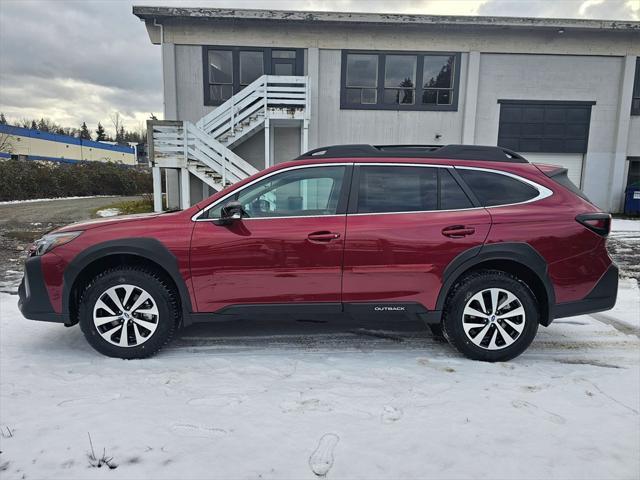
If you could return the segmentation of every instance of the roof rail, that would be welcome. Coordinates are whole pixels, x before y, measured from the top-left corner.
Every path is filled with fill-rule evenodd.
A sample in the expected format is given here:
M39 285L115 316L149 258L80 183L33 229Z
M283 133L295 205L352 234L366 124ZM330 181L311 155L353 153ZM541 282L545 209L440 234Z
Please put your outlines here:
M311 150L299 156L296 160L320 158L384 157L433 158L457 159L464 160L477 160L518 163L529 163L526 159L517 153L505 148L497 146L463 145L384 145L353 144L349 145L338 145L322 147Z

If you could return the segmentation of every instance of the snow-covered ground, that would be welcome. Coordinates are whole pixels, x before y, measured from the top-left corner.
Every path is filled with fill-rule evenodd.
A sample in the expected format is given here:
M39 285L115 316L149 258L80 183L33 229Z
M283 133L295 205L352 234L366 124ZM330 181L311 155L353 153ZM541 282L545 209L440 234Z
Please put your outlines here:
M622 231L631 232L640 232L640 220L636 219L624 219L614 218L612 221L612 229L611 227L612 232L618 232Z
M151 360L125 361L102 357L89 347L78 329L24 320L16 308L16 295L0 294L0 429L0 477L85 479L314 478L326 471L326 478L347 478L636 479L640 472L640 295L636 280L622 280L618 305L602 322L590 315L558 320L549 328L542 328L528 352L510 363L490 364L465 360L445 344L434 342L419 323L406 322L353 326L279 322L206 325L186 329L174 343ZM96 457L110 456L115 469L89 467L90 433Z
M104 208L106 209L101 209L96 212L97 217L109 217L116 216L120 214L120 210L117 208Z

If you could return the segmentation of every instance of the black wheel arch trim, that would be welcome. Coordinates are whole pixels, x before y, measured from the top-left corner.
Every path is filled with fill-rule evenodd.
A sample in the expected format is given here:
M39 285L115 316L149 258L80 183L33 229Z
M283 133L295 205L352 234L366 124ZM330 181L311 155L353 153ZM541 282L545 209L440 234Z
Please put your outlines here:
M443 283L438 296L435 311L442 311L448 294L455 283L465 272L474 267L488 261L504 260L519 263L533 272L541 282L544 287L547 297L547 306L546 311L541 311L540 323L545 326L549 325L554 318L555 294L552 283L548 274L548 266L545 260L531 245L521 242L504 242L506 243L487 244L471 248L458 255L445 269L443 276Z
M135 237L106 241L92 246L79 253L69 264L66 268L63 277L63 288L62 311L69 316L70 310L70 303L73 285L84 269L94 262L103 258L114 255L131 255L141 257L156 264L168 274L178 289L183 315L183 323L189 323L192 310L190 295L184 279L180 272L177 259L169 249L157 239L146 237Z

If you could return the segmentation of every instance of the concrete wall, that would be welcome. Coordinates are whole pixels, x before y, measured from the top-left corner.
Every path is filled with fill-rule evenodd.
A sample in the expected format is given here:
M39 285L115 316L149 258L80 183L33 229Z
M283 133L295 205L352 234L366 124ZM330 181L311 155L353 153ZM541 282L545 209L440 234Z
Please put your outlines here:
M320 50L319 71L319 94L321 98L318 108L318 130L317 145L310 145L310 148L331 144L354 143L392 144L397 143L444 144L461 142L462 120L461 107L457 111L400 111L378 110L340 110L341 50ZM459 107L464 99L466 84L466 68L468 55L463 54L461 64L462 73L460 79ZM435 138L437 133L442 136L439 140Z
M632 116L630 123L628 143L628 156L640 157L640 116Z
M214 107L204 105L203 78L202 47L195 45L176 45L175 52L177 104L177 119L195 122L211 111ZM164 74L170 74L170 71Z
M285 127L271 126L271 152L272 164L282 163L293 159L300 155L300 127ZM260 171L266 167L264 159L265 146L264 143L264 130L261 130L250 138L234 148L234 152Z
M475 143L493 145L497 143L500 107L497 99L556 100L579 100L596 102L592 109L588 148L583 173L583 190L593 201L604 208L609 208L609 199L607 193L614 158L618 108L623 62L622 57L597 57L577 56L481 54L476 122Z
M274 127L273 143L274 145L272 160L273 164L283 163L291 160L299 156L301 152L300 147L301 140L300 127Z
M257 169L260 170L265 169L264 154L265 149L264 144L264 130L261 130L250 138L246 140L235 148L233 151Z
M529 53L534 52L554 54L595 55L640 55L639 33L631 31L624 32L571 30L559 35L557 28L520 29L459 27L450 25L412 25L408 23L398 26L337 24L327 25L286 23L282 24L251 22L215 22L204 19L166 19L164 23L165 42L177 44L292 47L299 48L341 49L345 48L366 49L432 51L480 51L490 53ZM152 40L158 42L159 29L147 25Z

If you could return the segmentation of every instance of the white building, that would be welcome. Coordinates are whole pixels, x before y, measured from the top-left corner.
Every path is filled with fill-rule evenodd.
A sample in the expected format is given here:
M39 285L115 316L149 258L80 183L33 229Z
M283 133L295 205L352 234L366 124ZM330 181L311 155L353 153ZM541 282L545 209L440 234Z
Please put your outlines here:
M160 186L160 168L166 168L168 204L186 207L223 186L275 163L290 160L303 151L326 145L355 143L386 144L496 144L516 150L531 160L567 166L571 177L595 203L607 210L620 211L626 182L640 179L640 22L492 17L477 17L161 7L133 7L134 14L145 21L151 41L162 48L165 121L151 124L150 160L155 161L156 191Z

